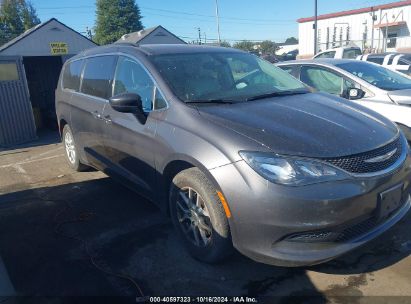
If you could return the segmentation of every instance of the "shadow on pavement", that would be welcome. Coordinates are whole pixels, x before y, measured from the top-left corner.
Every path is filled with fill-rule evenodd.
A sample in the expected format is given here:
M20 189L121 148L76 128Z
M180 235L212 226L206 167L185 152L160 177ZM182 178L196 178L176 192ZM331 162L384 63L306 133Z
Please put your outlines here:
M1 154L8 154L7 151L13 151L13 150L29 148L34 147L46 145L53 144L61 142L60 135L58 131L59 130L51 130L45 129L47 130L42 130L37 133L38 137L36 140L21 144L10 146L6 146L4 147L0 146L0 152L5 152ZM9 153L12 154L13 152Z
M89 295L112 296L138 296L140 287L145 295L158 296L213 296L276 296L280 303L298 303L298 297L303 297L301 302L307 303L306 296L314 296L316 303L326 301L322 293L313 285L304 268L282 268L256 263L236 253L226 262L216 265L209 265L198 262L189 256L179 242L169 220L154 205L108 178L22 191L0 196L0 253L17 294L33 296L79 296ZM334 273L354 273L363 271L362 267L385 267L410 254L396 249L390 252L388 244L375 253L378 242L350 255L324 265L313 267L315 271ZM410 239L406 234L409 217L405 223L398 225L393 232L385 235L384 243L391 241L395 233L402 233L401 239Z
M193 260L181 246L168 219L152 204L107 177L102 179L22 191L0 196L0 237L1 243L0 252L17 294L22 295L56 296L83 295L118 296L136 296L140 293L131 280L108 274L113 273L128 276L137 283L145 295L179 296L184 295L201 296L208 295L229 296L248 295L261 296L265 295L286 296L290 294L320 296L303 269L290 269L273 267L256 263L238 254L224 263L217 265L207 265ZM77 239L86 240L91 254L98 266L92 264L82 241ZM287 297L280 300L287 302Z

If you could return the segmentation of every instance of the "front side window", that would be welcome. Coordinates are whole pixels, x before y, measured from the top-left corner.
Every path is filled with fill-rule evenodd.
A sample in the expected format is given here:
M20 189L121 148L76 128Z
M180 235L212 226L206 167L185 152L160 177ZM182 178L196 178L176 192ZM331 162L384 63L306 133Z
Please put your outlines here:
M114 69L116 58L115 56L99 56L86 59L85 65L85 69L83 74L83 78L81 86L81 92L86 94L105 99L111 98L111 85L113 77Z
M290 91L308 91L304 85L286 72L268 62L261 59L251 54L232 52L211 52L209 53L190 53L159 55L152 56L151 60L170 88L178 98L186 102L222 99L228 99L232 101L241 101L248 100L256 96L272 93Z
M317 67L309 67L302 67L301 70L300 78L303 82L319 91L325 92L336 95L340 95L348 88L352 88L356 87L354 83L340 75L326 69Z
M334 58L336 53L335 51L328 51L330 52L325 52L320 54L314 57L317 59L320 58Z
M77 92L79 91L81 74L82 69L83 65L83 60L76 60L78 61L74 61L67 64L64 70L63 79L63 88L73 90Z
M343 58L350 59L354 59L358 57L360 55L362 55L362 53L360 49L348 49L343 51Z
M6 62L4 63L0 63L0 81L15 81L19 80L18 70L17 68L17 64L13 62Z
M392 71L384 67L363 62L357 61L353 62L337 64L336 66L356 76L381 89L390 91L397 90L411 89L411 79L397 72Z
M127 57L121 56L118 62L115 75L114 90L113 94L116 95L123 93L134 93L140 95L142 102L144 111L149 112L154 108L158 109L158 106L162 106L161 100L161 96L157 90L155 98L160 100L155 102L157 107L154 107L155 86L152 79L141 65L135 61Z

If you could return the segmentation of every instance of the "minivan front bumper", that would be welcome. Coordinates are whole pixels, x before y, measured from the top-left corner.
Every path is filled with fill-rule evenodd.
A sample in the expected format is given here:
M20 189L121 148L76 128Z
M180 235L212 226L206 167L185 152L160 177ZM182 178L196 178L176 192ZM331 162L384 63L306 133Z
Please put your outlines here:
M388 229L401 219L411 207L411 159L408 155L403 164L390 174L376 177L360 178L295 187L274 184L266 180L256 173L244 160L214 169L210 171L225 197L231 211L230 226L234 247L242 253L256 261L279 266L298 266L318 264L334 258L366 243ZM401 188L401 203L390 214L380 215L380 194L394 187Z

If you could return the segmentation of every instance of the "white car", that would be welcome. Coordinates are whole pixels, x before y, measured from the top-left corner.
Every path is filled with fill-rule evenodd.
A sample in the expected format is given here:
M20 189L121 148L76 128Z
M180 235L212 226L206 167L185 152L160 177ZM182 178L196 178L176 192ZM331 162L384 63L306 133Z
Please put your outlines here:
M340 48L335 48L326 50L318 53L312 58L314 59L326 58L343 59L354 59L362 55L362 50L358 47L338 47Z
M362 61L342 59L323 59L321 60L305 60L285 62L276 64L282 69L287 71L300 80L309 86L319 91L325 92L343 97L375 111L385 116L399 125L405 134L408 141L411 141L411 79L400 73L383 67L377 64Z

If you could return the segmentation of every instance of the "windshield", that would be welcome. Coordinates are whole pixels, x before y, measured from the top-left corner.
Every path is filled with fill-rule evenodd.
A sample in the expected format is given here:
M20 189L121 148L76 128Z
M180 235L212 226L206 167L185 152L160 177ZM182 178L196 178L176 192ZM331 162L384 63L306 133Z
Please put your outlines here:
M281 96L288 92L288 94L309 92L305 85L284 71L268 62L261 59L256 56L246 53L210 52L208 53L176 54L164 55L157 55L152 57L152 61L175 95L185 102L221 100L241 101L250 100L257 96L261 96L265 94L280 93Z
M395 72L381 66L376 65L365 62L357 61L353 61L353 62L338 64L336 66L356 76L381 89L389 91L407 89L411 89L411 79L404 76L399 73Z

